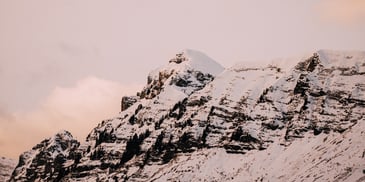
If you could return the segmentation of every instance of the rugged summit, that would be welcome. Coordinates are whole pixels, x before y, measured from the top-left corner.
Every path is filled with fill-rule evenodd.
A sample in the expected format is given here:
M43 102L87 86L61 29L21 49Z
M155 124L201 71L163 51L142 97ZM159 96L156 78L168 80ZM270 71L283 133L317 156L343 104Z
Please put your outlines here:
M170 60L168 65L159 68L153 71L148 75L147 82L147 86L138 94L142 98L151 99L160 94L163 89L167 89L172 88L175 90L182 92L187 95L191 95L194 91L202 89L206 84L213 80L214 76L222 72L224 68L216 62L209 57L202 53L197 51L191 50L185 50L182 52L175 55L177 56Z
M93 129L81 145L71 137L64 137L56 142L54 138L46 140L21 156L19 163L12 176L12 180L97 181L221 181L315 181L345 181L365 180L365 144L362 140L365 136L365 52L319 51L303 59L286 62L275 62L260 66L247 66L245 62L226 69L199 51L186 50L172 58L166 66L156 69L149 74L146 87L135 96L123 98L122 111L117 117L103 121Z
M61 131L52 137L44 140L39 144L35 146L30 150L20 155L18 164L11 177L10 181L33 181L41 179L44 181L58 181L67 173L67 169L75 163L82 156L78 156L75 152L80 143L76 141L68 131Z

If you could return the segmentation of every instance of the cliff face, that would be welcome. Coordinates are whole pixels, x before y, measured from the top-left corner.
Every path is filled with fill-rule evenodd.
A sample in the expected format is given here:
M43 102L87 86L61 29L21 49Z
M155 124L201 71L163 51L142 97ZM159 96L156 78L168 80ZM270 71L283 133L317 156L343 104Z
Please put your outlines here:
M14 180L18 179L72 181L80 180L95 181L129 180L134 181L185 181L198 180L219 181L234 181L273 180L282 181L295 180L320 181L349 180L364 180L365 158L363 141L365 128L364 122L365 106L365 52L352 52L320 51L304 59L287 62L276 62L260 66L246 66L244 63L225 69L208 57L197 51L187 50L170 60L168 65L150 73L146 87L130 102L126 103L124 109L117 117L103 121L91 131L86 140L80 145L70 137L67 141L68 145L59 149L56 155L49 150L52 142L45 141L20 157L20 161L12 176Z

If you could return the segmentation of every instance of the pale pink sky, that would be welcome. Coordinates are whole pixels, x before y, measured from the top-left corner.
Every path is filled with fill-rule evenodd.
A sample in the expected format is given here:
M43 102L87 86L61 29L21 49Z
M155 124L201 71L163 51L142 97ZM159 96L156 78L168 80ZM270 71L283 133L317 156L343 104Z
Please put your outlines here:
M304 1L294 0L233 0L227 1L219 0L187 0L183 1L171 0L135 0L131 1L109 0L104 1L90 0L66 0L60 1L38 0L0 0L0 156L16 157L22 152L29 149L44 138L62 129L70 130L81 142L86 135L99 121L118 114L121 95L132 94L144 84L149 71L161 65L166 64L170 57L180 50L186 48L196 49L204 52L227 67L236 62L269 59L280 57L288 57L314 51L318 49L338 49L365 50L365 0L308 0Z

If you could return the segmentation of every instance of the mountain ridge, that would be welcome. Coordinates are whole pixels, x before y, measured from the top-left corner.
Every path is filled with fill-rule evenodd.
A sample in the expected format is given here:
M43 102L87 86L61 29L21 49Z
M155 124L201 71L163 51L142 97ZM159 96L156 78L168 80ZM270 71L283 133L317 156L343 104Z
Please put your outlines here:
M20 162L14 171L10 181L23 180L45 180L68 181L80 180L103 181L123 180L142 181L159 181L170 180L175 181L206 180L213 181L294 180L339 180L362 179L364 165L357 161L364 161L364 155L360 156L362 142L353 138L364 136L365 84L365 52L345 52L322 50L315 53L311 56L300 60L292 67L284 63L271 63L265 66L249 67L241 64L225 69L210 58L197 51L186 50L170 60L168 65L155 70L149 74L146 87L135 96L124 96L125 103L121 113L117 117L103 121L91 131L84 142L80 144L71 137L66 140L72 145L58 152L62 154L57 163L54 157L43 163L34 165L34 169L52 162L59 165L52 174L43 169L32 171L36 175L27 174L28 167ZM338 165L334 172L326 176L312 170L317 167L305 162L308 171L288 169L297 176L278 170L279 175L271 172L262 173L269 168L255 163L255 161L273 161L269 154L274 152L281 161L291 161L299 165L287 164L291 167L299 168L300 159L295 157L296 148L313 141L317 141L307 153L303 153L303 159L317 160L326 153L325 149L333 149L337 145L343 150L328 156L329 161L318 163L330 169L331 160L345 160L335 155L340 153L346 155L345 151L358 155L351 160L354 164ZM355 142L357 150L349 151L350 142L339 142L341 137L347 136ZM45 148L36 148L38 153L50 153ZM37 157L23 156L28 161L38 161ZM215 170L221 171L220 175L213 174ZM246 159L252 162L248 164L242 163ZM311 150L318 155L311 155ZM280 169L279 165L271 165ZM200 166L207 170L199 170ZM200 175L193 171L201 171ZM231 170L230 165L236 167ZM256 170L249 169L256 166ZM215 167L209 168L210 164Z

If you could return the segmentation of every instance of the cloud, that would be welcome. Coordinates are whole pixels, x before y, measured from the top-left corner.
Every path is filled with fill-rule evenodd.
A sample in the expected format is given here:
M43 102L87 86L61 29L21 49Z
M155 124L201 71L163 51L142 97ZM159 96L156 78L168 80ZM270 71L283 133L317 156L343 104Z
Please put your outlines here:
M105 80L94 77L88 77L77 82L74 87L65 88L59 87L53 90L49 96L43 100L41 106L31 111L25 112L12 113L0 112L0 155L16 158L20 153L30 149L33 146L45 138L53 135L61 129L65 129L69 131L80 141L84 141L86 136L100 121L109 117L116 116L120 110L120 100L123 95L134 95L137 91L141 89L141 85L122 85L113 81Z
M350 24L363 23L363 21L365 17L365 1L363 0L323 0L318 3L317 10L320 12L321 18L332 22L344 24Z

